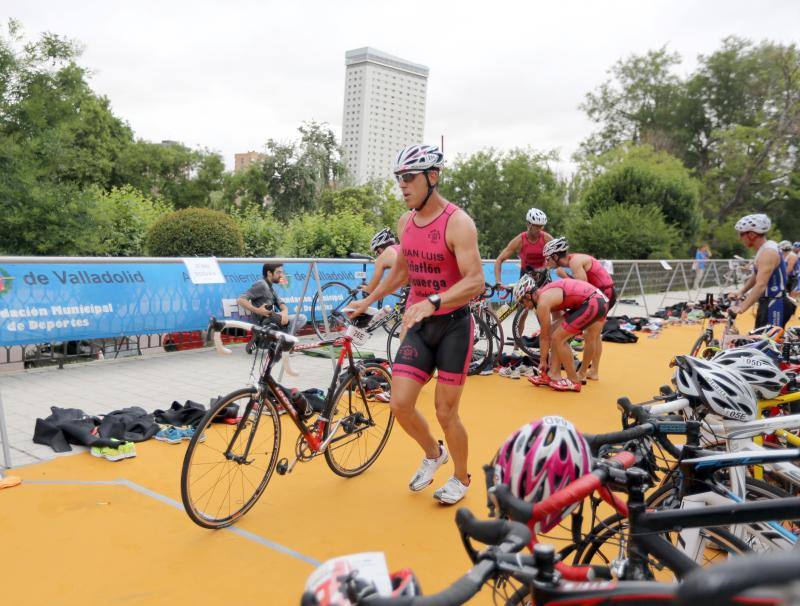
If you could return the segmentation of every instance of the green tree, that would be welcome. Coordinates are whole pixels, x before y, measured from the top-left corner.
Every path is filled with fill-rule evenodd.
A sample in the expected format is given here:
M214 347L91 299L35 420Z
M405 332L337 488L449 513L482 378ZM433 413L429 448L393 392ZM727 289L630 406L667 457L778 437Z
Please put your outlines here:
M157 220L172 210L166 203L143 194L129 185L107 191L96 188L86 190L87 197L93 198L93 221L98 238L97 249L93 254L112 256L142 256L146 254L145 243L148 231Z
M288 228L285 249L287 255L297 257L338 258L345 257L352 252L370 254L369 243L372 236L372 229L364 220L363 216L346 210L336 215L331 216L323 212L302 214L292 220Z
M556 159L555 155L517 149L507 152L499 152L493 149L476 152L470 157L458 157L452 167L443 172L441 192L444 197L458 205L471 215L478 227L480 253L486 257L496 256L510 240L526 228L525 217L529 208L538 207L548 214L548 231L559 235L564 230L569 208L565 205L566 186L548 166L548 162Z
M202 256L235 257L243 256L244 250L244 243L242 234L235 220L223 212L202 208L189 208L172 212L162 217L153 224L148 233L146 243L147 250L152 256L175 257Z
M628 259L669 258L673 255L673 248L679 240L677 232L673 227L667 224L658 208L651 206L644 206L616 204L600 210L592 215L582 215L570 222L567 233L571 248L589 253L598 258L613 259Z
M654 206L662 212L667 223L675 227L687 243L693 242L700 224L699 201L700 184L691 177L681 162L663 152L655 152L650 146L613 150L599 159L598 165L604 168L588 184L582 195L582 209L590 217L599 211L619 204L642 206Z
M393 193L393 183L376 181L359 187L347 187L340 189L327 189L322 191L319 197L318 208L320 212L330 215L334 215L344 212L361 215L366 223L377 231L386 227L395 230L399 218L407 209L404 203Z
M244 240L244 251L246 256L259 257L275 257L281 255L286 237L286 226L277 221L271 213L252 206L248 206L243 209L234 208L229 213L238 225Z

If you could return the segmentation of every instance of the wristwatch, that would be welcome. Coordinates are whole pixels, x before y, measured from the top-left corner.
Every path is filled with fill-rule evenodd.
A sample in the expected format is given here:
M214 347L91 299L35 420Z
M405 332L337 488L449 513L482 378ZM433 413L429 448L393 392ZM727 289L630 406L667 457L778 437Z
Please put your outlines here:
M430 294L432 295L428 295L427 299L434 307L436 312L440 309L441 303L441 299L440 295L436 294Z

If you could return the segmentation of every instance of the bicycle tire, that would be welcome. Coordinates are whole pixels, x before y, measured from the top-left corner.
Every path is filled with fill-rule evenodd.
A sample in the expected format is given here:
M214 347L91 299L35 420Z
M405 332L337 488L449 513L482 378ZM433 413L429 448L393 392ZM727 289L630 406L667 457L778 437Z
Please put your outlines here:
M395 353L400 344L400 334L402 330L402 316L400 316L394 323L388 333L386 350L387 354L387 359L391 363L393 363Z
M478 374L488 367L493 362L493 353L494 339L489 328L479 313L471 312L473 324L473 337L471 359L468 368L468 375L472 376Z
M704 332L701 336L697 338L690 350L689 356L696 357L699 353L704 344L708 345L709 340L707 336Z
M352 288L342 282L331 281L322 285L319 292L315 293L312 299L310 313L312 327L319 340L326 340L337 337L350 324L349 319L341 312L355 297ZM326 291L328 291L327 296L335 300L342 299L338 302L333 302L324 306L328 322L328 330L325 329L325 321L322 314L322 306L319 300L319 295L323 294L323 302L326 298Z
M328 439L337 422L341 421L340 437L335 436L324 452L325 460L332 471L343 477L353 477L362 473L371 466L382 452L390 435L394 420L388 401L380 401L376 398L386 394L385 385L388 385L388 395L391 395L391 373L378 363L364 364L363 370L364 376L376 379L381 383L380 392L371 393L355 373L348 373L347 377L339 384L328 404L323 416L329 420L323 435L323 440ZM354 454L363 451L366 459L353 467L345 466ZM370 453L370 444L374 444Z
M519 305L513 317L512 324L512 335L514 342L515 348L521 350L524 354L529 356L533 360L538 361L539 357L539 349L528 345L524 338L524 334L527 320L527 316L531 314L534 319L536 318L535 312Z
M484 320L489 328L494 340L494 349L493 362L498 359L502 355L505 343L505 336L502 324L496 314L490 309L484 307L482 311Z
M273 475L280 454L281 426L275 406L266 397L261 397L251 388L243 388L218 399L210 408L197 427L185 453L181 474L181 496L185 511L192 521L202 527L210 529L224 528L234 523L255 505ZM236 426L212 421L231 404L239 404L242 416ZM235 439L233 453L242 454L246 444L250 441L249 461L245 464L226 457L225 453ZM271 428L273 433L260 438L259 430ZM227 501L228 511L220 515ZM216 493L221 483L223 493ZM216 513L211 513L216 506Z

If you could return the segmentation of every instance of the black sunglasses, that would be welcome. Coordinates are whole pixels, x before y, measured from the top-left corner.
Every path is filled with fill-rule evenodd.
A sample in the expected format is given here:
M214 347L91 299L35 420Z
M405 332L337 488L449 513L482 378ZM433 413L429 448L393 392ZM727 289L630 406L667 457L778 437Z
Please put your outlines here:
M415 177L423 171L418 171L414 172L407 172L402 174L396 175L397 182L400 183L401 181L405 183L409 183L414 180Z

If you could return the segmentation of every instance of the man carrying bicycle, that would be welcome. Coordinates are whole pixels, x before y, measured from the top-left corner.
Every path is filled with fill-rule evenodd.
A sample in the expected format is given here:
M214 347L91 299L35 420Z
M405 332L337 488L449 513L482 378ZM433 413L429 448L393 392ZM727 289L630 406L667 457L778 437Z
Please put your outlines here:
M758 302L755 328L767 325L785 327L794 310L794 306L786 294L787 277L786 272L786 264L775 241L767 239L766 235L771 227L771 221L766 214L754 214L743 217L736 223L735 228L743 244L756 252L754 263L754 272L741 289L733 292L731 298L741 300L730 308L735 314L741 314Z
M397 222L402 252L387 278L366 298L351 304L354 316L363 313L369 305L408 283L411 287L403 322L408 329L394 360L391 408L401 426L423 449L425 457L408 485L411 491L418 492L430 485L438 468L449 460L448 449L433 436L425 419L416 408L419 392L438 369L435 403L437 417L454 462L454 474L433 496L443 504L454 504L465 496L471 479L467 471L468 436L458 414L458 408L471 357L473 329L468 303L485 288L474 222L465 212L443 198L437 188L444 157L437 146L413 145L402 150L396 158L394 171L409 211Z
M368 284L361 286L361 290L368 294L374 291L380 282L386 270L391 270L397 258L400 247L394 234L389 228L385 228L374 235L369 246L376 255L374 273Z
M546 243L552 240L552 236L544 230L547 220L546 214L538 208L530 208L526 216L527 230L521 233L511 240L505 248L498 256L494 264L495 284L502 284L501 275L502 263L517 254L520 259L520 276L531 271L540 269L545 266L545 260L543 252Z

